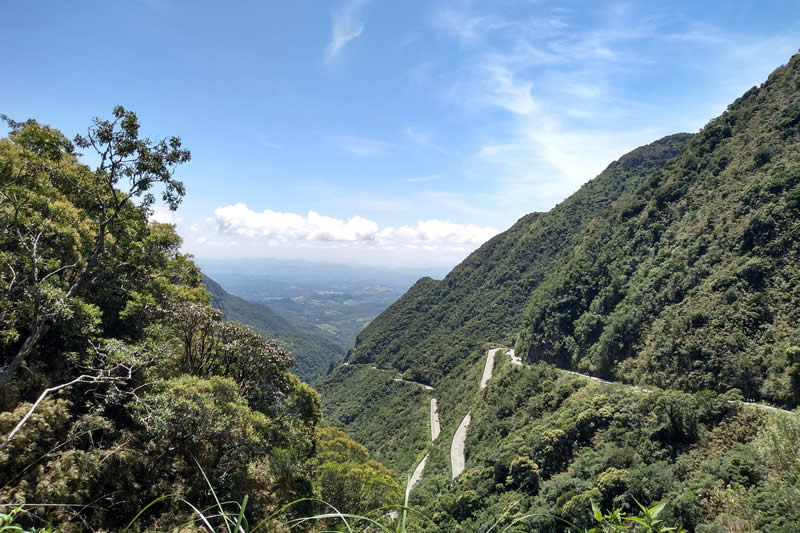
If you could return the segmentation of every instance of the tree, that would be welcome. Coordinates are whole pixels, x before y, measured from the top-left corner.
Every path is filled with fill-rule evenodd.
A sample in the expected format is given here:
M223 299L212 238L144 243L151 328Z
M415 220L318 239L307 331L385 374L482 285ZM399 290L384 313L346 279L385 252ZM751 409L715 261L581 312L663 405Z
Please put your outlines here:
M352 440L341 429L330 427L317 429L317 452L312 464L316 482L316 489L320 498L341 512L357 514L364 513L399 502L402 493L401 488L392 471L376 461L368 459L368 453L366 448Z
M179 364L183 372L202 377L217 375L229 377L237 383L241 395L249 400L252 406L264 409L289 392L289 384L286 371L293 363L292 357L274 342L266 339L249 327L237 322L223 321L221 312L208 306L190 302L181 302L170 305L163 314L175 328L182 346Z
M0 390L4 389L22 363L28 358L56 319L70 319L83 304L80 297L87 285L93 282L104 259L126 240L125 235L132 220L144 224L155 200L152 190L155 185L162 185L162 199L171 210L176 210L185 193L184 184L173 177L176 166L190 160L190 151L183 149L179 137L172 137L155 142L139 136L139 122L135 113L117 105L113 111L113 120L94 119L85 137L78 134L72 143L59 131L32 120L17 122L2 114L11 130L9 137L0 147L0 230L0 318L2 357L0 372ZM79 163L76 147L94 150L100 162L94 171Z

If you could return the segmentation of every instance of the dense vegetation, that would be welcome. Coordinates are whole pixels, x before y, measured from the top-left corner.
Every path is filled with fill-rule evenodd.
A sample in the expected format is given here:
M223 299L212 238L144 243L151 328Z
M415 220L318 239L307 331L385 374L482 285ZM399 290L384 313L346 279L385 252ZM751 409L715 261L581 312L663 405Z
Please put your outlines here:
M795 56L788 65L778 68L760 88L752 88L691 140L680 156L649 176L645 183L625 195L587 227L565 261L552 269L530 297L517 347L531 360L543 360L610 378L643 384L648 383L691 391L741 389L746 397L794 407L800 402L800 272L797 259L800 254L800 150L800 56Z
M800 201L800 56L795 56L695 135L675 135L629 153L550 212L530 214L476 251L441 281L423 278L361 333L344 366L317 382L326 416L370 447L378 458L407 473L429 452L425 476L411 498L432 520L419 528L476 531L531 513L543 516L520 530L563 531L565 518L587 528L591 501L635 511L635 501L666 500L663 517L694 531L796 531L800 510L797 470L798 426L796 415L740 404L738 398L795 407L800 401ZM486 350L493 343L513 345L527 366L513 369L505 362L483 393L477 386ZM462 417L471 409L472 419L466 443L466 471L454 482L450 480L449 441ZM435 390L411 396L404 389L376 378L372 366L435 386ZM438 398L442 435L431 444L426 408L431 397ZM560 369L573 369L630 385L586 383ZM396 426L380 426L387 411L404 420L401 443Z
M434 522L421 521L419 529L431 531L482 531L496 522L506 524L519 517L533 515L520 531L564 531L564 520L581 527L592 527L591 502L607 509L618 506L629 511L636 510L635 502L667 502L661 518L692 531L791 531L800 521L795 453L800 425L795 415L777 414L739 403L737 391L721 395L708 391L693 394L657 390L647 392L620 385L604 385L561 372L543 363L530 367L513 367L506 362L501 364L484 394L472 404L472 420L466 444L468 469L453 483L450 479L448 439L433 447L425 476L411 499Z
M428 429L425 418L418 415L429 407L421 396L412 403L398 387L378 392L374 372L354 370L375 365L405 374L410 379L436 385L438 396L452 392L453 403L440 400L443 429L453 430L464 413L452 408L475 395L473 384L479 379L480 363L485 353L482 347L486 341L509 342L521 323L522 311L532 290L556 263L563 262L585 223L617 199L623 192L644 181L651 172L679 153L691 136L680 133L663 139L625 155L572 196L548 212L527 215L508 230L486 243L440 281L423 277L402 297L364 329L347 358L352 367L343 367L315 384L322 394L325 415L331 423L346 425L350 434L373 449L381 460L402 471L408 471L422 457ZM403 421L403 439L394 438L395 432L383 432L384 418L378 415L387 411ZM379 398L381 409L371 408L375 398ZM391 435L391 446L387 445L387 435Z
M323 498L343 513L363 513L402 501L400 482L388 465L407 474L427 455L425 475L412 494L411 528L420 531L486 531L496 525L514 531L561 531L595 526L592 507L638 513L637 501L656 503L660 518L694 531L796 531L800 518L800 421L795 413L741 401L765 399L792 408L800 403L800 226L800 56L796 56L695 135L677 134L629 153L549 213L530 214L475 252L441 281L423 278L363 331L345 363L317 382L323 397L289 372L294 360L284 347L234 319L273 318L228 297L208 279L211 295L172 226L147 222L157 194L173 210L186 193L174 170L191 157L176 137L156 142L140 137L137 116L119 106L110 121L94 120L86 135L71 141L51 127L8 119L9 138L0 140L0 500L26 512L0 518L67 531L120 529L149 502L156 501L134 524L136 530L192 529L185 501L205 510L223 506L215 501L245 502L248 524L266 519L282 529L289 519L328 510L309 498ZM454 481L450 473L450 438L468 410L473 418L466 439L466 470ZM514 365L502 354L486 390L478 387L487 348L513 341L525 364ZM431 443L428 413L431 397L438 399L442 434ZM567 368L604 376L622 383L599 383L567 372ZM87 150L99 163L93 169L81 163L77 150ZM595 531L617 531L613 510ZM322 405L328 422L345 428L321 427Z
M345 351L332 341L321 336L301 331L291 325L283 318L264 305L248 301L225 291L218 283L204 275L203 282L211 297L212 306L221 311L225 320L236 321L250 326L264 336L273 339L294 356L295 363L291 371L307 383L325 374L332 364L342 359Z
M119 530L150 502L163 497L135 522L136 530L168 529L182 524L191 513L184 500L202 509L215 502L204 475L211 479L220 499L239 501L248 495L247 517L255 522L297 498L325 495L342 506L343 513L361 510L361 503L337 497L335 487L344 486L358 494L370 493L369 504L396 501L400 491L393 472L367 458L367 450L333 429L317 432L321 414L318 394L288 371L293 361L288 352L241 323L223 321L221 312L212 308L198 268L179 249L181 242L172 226L147 222L158 192L168 207L175 208L184 196L184 185L173 177L175 168L190 157L177 137L154 142L140 136L137 115L118 106L111 120L94 120L86 135L71 141L55 129L32 120L17 122L7 118L11 134L0 142L0 460L0 503L24 506L15 519L37 528L50 522L59 531ZM91 152L99 164L93 169L80 163L78 149ZM287 513L312 513L315 505L309 502L288 509Z

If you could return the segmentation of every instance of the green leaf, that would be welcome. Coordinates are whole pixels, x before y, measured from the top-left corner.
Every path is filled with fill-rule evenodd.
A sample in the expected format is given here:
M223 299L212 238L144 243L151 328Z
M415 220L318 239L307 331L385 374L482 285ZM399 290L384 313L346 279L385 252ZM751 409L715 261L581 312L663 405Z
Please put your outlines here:
M654 518L656 518L666 506L666 502L662 502L652 507L649 511L649 515Z

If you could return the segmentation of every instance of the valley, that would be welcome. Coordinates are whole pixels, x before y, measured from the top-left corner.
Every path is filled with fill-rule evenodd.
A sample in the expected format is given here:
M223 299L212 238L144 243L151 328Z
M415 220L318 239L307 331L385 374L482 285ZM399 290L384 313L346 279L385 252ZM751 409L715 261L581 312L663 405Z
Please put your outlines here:
M9 8L8 43L26 43L10 52L6 94L0 141L0 532L347 533L800 533L800 55L795 46L797 5L763 6L736 1L722 8L695 3L556 6L546 2L379 2L336 0L322 8L315 3L261 3L201 6L156 2ZM117 104L76 125L74 115L113 96L135 100L142 114ZM176 135L155 136L174 123L195 147L195 156ZM65 62L59 49L82 51Z
M262 304L300 331L326 338L346 350L353 346L359 332L412 285L416 279L426 274L443 275L440 268L422 269L384 268L326 263L298 262L275 260L223 261L199 259L198 263L205 273L223 285L227 291L254 303Z

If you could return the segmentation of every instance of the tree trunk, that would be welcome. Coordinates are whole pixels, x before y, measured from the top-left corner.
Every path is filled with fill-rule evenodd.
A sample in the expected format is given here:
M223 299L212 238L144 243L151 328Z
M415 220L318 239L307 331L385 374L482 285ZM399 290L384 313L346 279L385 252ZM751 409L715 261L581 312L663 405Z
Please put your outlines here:
M34 331L29 335L12 360L11 363L0 371L0 391L2 391L14 375L22 363L33 350L41 338L49 328L46 319L43 319Z

